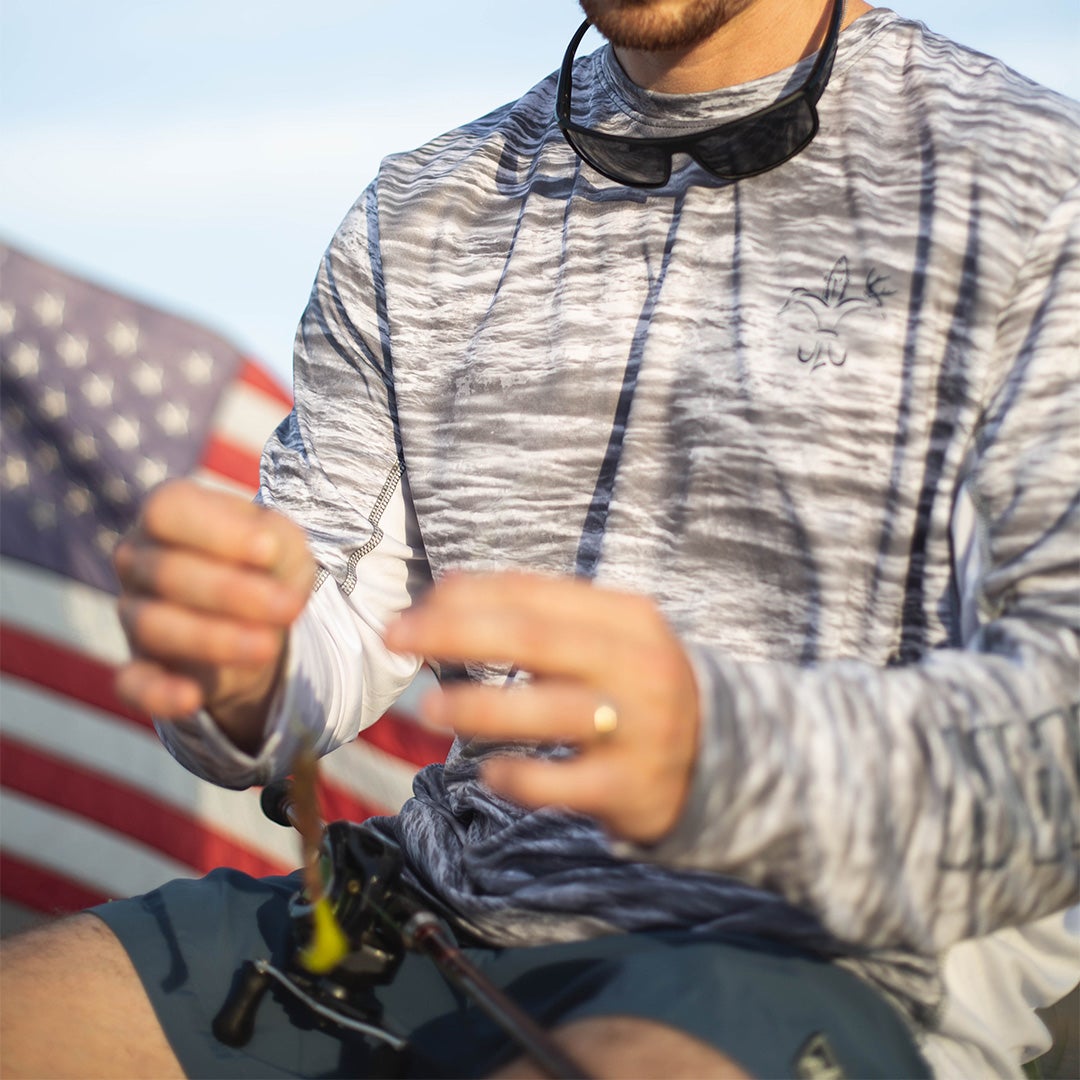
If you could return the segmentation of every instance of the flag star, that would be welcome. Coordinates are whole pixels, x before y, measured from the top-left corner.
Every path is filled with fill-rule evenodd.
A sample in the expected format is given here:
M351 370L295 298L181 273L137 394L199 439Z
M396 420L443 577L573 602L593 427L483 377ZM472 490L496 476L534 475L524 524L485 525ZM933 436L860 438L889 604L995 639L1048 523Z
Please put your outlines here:
M118 356L132 356L138 348L139 328L134 322L126 322L122 320L115 320L106 333L106 339Z
M157 411L155 417L159 425L167 434L175 436L187 434L190 415L190 409L185 405L179 405L172 401L164 403Z
M27 486L29 482L29 471L27 461L19 455L12 453L4 457L0 472L0 481L5 489L11 491Z
M102 526L98 530L94 540L95 544L102 553L107 556L111 555L119 538L119 534L114 530Z
M89 462L95 459L98 455L97 443L93 435L80 431L75 431L70 438L70 448L75 457L84 462Z
M91 373L82 383L82 393L91 404L103 408L112 404L114 380L111 376L102 376L96 373Z
M160 366L151 364L142 360L132 371L131 378L137 389L146 396L158 395L163 391L164 371Z
M49 388L42 392L40 400L40 407L43 414L48 418L54 420L64 416L68 410L66 393L61 389Z
M73 369L86 366L89 343L85 336L66 333L60 337L56 347L57 352L66 366Z
M60 455L56 447L50 444L43 443L34 451L34 458L44 473L50 473L56 470L59 466L61 462Z
M34 524L42 531L55 528L57 519L56 508L53 503L35 499L30 509L29 515Z
M135 477L141 488L145 491L155 486L164 480L168 474L168 465L159 459L153 459L147 458L140 462L135 471Z
M107 478L102 485L102 491L106 498L115 504L125 503L130 497L129 485L120 474L113 474Z
M80 516L90 511L93 507L93 499L89 491L83 487L70 487L64 498L64 506L72 515Z
M15 306L11 301L0 301L0 334L8 334L12 332L14 328L16 311Z
M33 310L40 324L47 327L58 327L63 321L65 302L64 296L44 291L36 297L33 306Z
M33 344L19 341L12 350L9 357L9 364L16 375L22 377L34 376L38 374L40 365L40 354L38 348Z
M214 364L214 358L204 350L192 350L182 363L182 370L188 381L194 385L202 385L208 383L212 375Z
M138 421L130 417L118 414L109 419L106 430L118 447L123 450L132 450L138 446L140 434L140 425Z

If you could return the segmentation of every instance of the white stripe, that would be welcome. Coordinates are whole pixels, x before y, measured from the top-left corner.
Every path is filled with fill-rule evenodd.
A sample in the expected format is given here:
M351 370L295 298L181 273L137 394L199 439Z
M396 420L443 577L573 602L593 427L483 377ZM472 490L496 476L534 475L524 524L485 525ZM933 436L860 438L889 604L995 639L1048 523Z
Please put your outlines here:
M221 395L214 418L213 433L258 454L269 436L289 410L281 401L266 394L242 380L237 380L230 384Z
M431 690L438 688L439 683L431 669L425 665L418 672L413 680L398 699L394 707L395 712L407 714L419 723L418 716L420 699Z
M8 790L0 788L0 817L3 821L2 846L5 852L111 896L129 896L145 892L173 878L197 876L194 869L94 823Z
M92 770L153 797L243 845L291 870L300 858L297 834L267 820L260 810L258 793L252 790L236 791L214 786L190 774L169 756L154 732L15 678L0 678L0 714L3 718L3 735L69 763ZM4 821L4 836L11 826Z
M369 801L391 813L395 813L412 793L412 780L416 770L411 765L360 740L345 745L321 759L323 774L327 780L365 801Z
M32 566L20 560L0 557L0 599L3 620L19 629L49 638L100 661L112 664L124 662L130 655L118 620L115 597L108 593L47 570Z
M211 489L242 496L250 500L255 494L254 488L204 467L193 473L190 477L202 485Z

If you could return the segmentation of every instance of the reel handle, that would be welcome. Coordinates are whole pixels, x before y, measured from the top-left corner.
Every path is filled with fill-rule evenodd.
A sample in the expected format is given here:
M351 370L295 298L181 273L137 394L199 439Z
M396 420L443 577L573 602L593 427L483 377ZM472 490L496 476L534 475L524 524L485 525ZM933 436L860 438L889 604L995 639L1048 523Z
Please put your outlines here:
M283 827L297 827L295 803L292 780L287 777L273 781L265 786L260 795L260 807L264 815L271 821Z
M225 1045L239 1047L246 1045L253 1035L256 1012L271 981L270 976L252 961L247 959L242 965L233 988L212 1022L212 1030L215 1037Z

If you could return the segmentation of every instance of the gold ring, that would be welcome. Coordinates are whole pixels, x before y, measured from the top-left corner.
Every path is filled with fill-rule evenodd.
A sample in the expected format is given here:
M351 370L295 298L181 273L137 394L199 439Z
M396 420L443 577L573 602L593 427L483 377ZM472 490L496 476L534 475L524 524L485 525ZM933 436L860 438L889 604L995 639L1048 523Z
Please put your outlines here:
M593 723L595 731L599 737L608 737L616 731L618 724L618 715L613 705L608 701L602 701L595 710L593 716Z

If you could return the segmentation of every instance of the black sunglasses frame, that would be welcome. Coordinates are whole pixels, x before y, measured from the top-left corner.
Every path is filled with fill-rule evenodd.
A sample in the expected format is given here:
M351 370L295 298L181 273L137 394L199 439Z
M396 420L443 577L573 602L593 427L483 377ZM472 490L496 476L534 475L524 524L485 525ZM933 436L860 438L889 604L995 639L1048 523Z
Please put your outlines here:
M578 125L571 118L571 103L574 61L577 49L591 23L587 18L574 34L566 51L558 79L555 108L555 119L567 142L578 156L607 178L630 187L655 188L664 186L670 179L674 153L685 153L712 175L724 180L735 181L763 174L786 162L806 148L817 134L819 122L816 106L829 81L843 21L845 0L832 0L832 11L826 34L809 75L798 88L770 105L747 115L693 134L661 137L619 136ZM719 171L702 159L704 142L719 137L729 141L738 136L740 130L748 131L769 117L804 103L810 124L792 148L782 151L777 158L754 168L743 170ZM595 160L581 144L582 139L593 140L613 150L618 145L630 156L638 147L666 151L666 164L662 179L645 180L626 174L621 174Z

